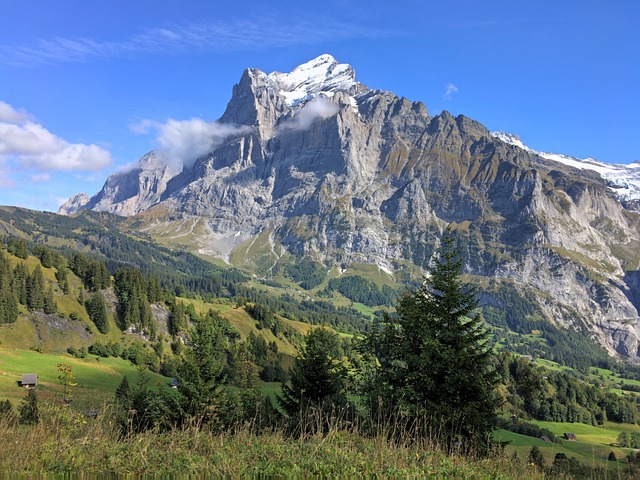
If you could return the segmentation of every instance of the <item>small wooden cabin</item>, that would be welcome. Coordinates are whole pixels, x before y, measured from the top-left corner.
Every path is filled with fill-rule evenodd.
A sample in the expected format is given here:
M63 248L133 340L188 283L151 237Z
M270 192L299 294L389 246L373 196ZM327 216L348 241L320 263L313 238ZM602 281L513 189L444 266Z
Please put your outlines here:
M37 373L32 373L34 374L23 374L22 378L21 385L24 388L33 388L37 386Z

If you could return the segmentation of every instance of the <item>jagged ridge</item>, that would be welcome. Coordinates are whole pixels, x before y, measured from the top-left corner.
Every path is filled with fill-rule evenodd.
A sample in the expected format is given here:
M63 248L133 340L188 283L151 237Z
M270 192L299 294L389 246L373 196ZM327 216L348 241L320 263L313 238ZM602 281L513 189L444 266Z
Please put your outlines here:
M374 263L394 273L411 264L424 267L444 226L451 225L458 230L467 257L468 273L508 284L517 289L537 292L540 313L552 321L585 329L611 351L638 359L638 344L637 275L640 240L638 215L625 209L599 173L577 168L529 149L507 137L490 133L482 124L463 116L454 117L446 111L431 117L424 105L356 83L353 69L324 55L285 74L246 69L219 122L252 127L227 138L223 143L172 179L160 168L136 170L110 177L102 190L84 206L130 216L153 207L169 214L155 216L144 228L153 235L187 236L201 253L231 260L234 250L262 238L268 251L266 264L273 265L284 252L312 256L328 264Z

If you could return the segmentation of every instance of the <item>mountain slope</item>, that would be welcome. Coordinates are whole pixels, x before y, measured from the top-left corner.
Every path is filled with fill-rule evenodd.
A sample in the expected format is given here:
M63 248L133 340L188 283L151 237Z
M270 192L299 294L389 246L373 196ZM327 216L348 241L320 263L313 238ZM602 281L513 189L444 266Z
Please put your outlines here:
M467 273L484 286L483 302L513 316L540 317L584 332L613 352L638 361L640 329L638 324L640 240L639 215L625 208L608 181L596 172L533 151L505 136L492 134L482 124L461 115L454 117L446 111L431 117L423 104L356 83L354 69L324 54L287 74L245 70L219 123L240 126L216 147L171 178L161 166L145 169L148 162L131 172L110 177L102 191L85 203L80 198L62 208L63 213L85 208L133 216L130 223L155 238L191 248L196 253L231 261L234 251L255 252L254 272L266 277L284 255L308 256L343 270L354 264L374 264L397 275L415 265L422 268L429 260L444 227L450 225L457 230L467 263ZM530 312L513 311L498 293L505 289L532 300L535 308Z

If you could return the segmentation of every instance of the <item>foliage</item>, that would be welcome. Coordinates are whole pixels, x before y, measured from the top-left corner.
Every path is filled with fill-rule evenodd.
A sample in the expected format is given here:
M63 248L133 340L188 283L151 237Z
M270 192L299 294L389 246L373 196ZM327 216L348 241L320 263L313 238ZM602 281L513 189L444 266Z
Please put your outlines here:
M548 321L538 305L536 293L530 290L522 290L510 283L491 281L483 294L485 301L490 298L495 307L483 306L483 315L488 323L501 329L499 339L507 345L509 351L523 355L539 356L586 373L591 365L597 365L607 368L615 368L616 363L605 350L591 339L588 329L576 318L574 328L562 328ZM526 335L539 330L539 341L533 342L527 341Z
M21 423L31 425L36 424L40 421L40 416L38 404L38 398L35 389L28 389L28 393L25 399L23 399L19 406L19 410L20 418Z
M326 271L321 264L309 258L302 258L302 259L286 266L286 273L294 282L299 283L302 288L309 290L314 288L321 284L326 276Z
M43 311L45 304L45 295L44 278L40 267L38 264L27 280L27 305L30 311L31 310Z
M544 457L538 446L535 445L531 447L528 456L528 462L540 469L544 469Z
M85 306L90 319L96 326L99 331L104 334L108 333L109 328L106 303L101 292L95 292L89 299L85 301Z
M57 378L60 384L63 388L63 402L68 405L72 400L73 396L72 391L72 387L77 386L73 373L73 367L68 364L61 363L57 364L58 374Z
M27 259L28 255L28 251L26 243L24 240L11 237L7 243L7 251L12 254L21 259Z
M346 275L330 280L327 289L328 293L335 290L339 292L351 301L362 303L367 306L390 305L395 301L397 294L393 289L386 285L381 289L373 282L358 275Z
M324 403L329 403L333 405L343 405L346 401L345 383L346 377L346 370L341 360L343 355L338 335L323 328L318 328L310 331L305 338L305 344L300 351L290 372L290 380L288 384L283 384L281 393L278 397L278 401L288 415L294 416L311 405L320 405Z
M494 389L498 378L493 362L494 356L487 333L478 314L474 314L477 304L474 289L460 280L462 265L454 245L455 240L450 230L446 231L437 255L422 286L400 297L396 316L386 316L380 331L373 332L368 339L369 348L378 358L379 366L376 370L371 393L372 405L382 404L386 412L400 411L412 418L430 417L429 430L441 432L447 441L453 443L459 435L466 438L466 442L478 445L486 442L491 431L499 400Z
M505 386L508 393L506 399L513 407L515 413L523 413L539 420L558 422L578 422L593 425L603 424L607 420L623 423L634 423L639 416L637 404L630 398L622 397L579 380L573 374L563 371L553 371L536 367L529 359L509 354L501 354L499 358L500 368Z
M189 346L184 353L184 360L178 369L179 391L185 397L184 411L190 415L207 421L212 419L213 412L212 408L220 391L220 387L225 381L224 374L226 353L230 342L237 338L237 333L232 329L227 320L223 318L214 311L209 311L196 325L189 335Z
M13 287L14 275L9 262L5 256L4 252L0 252L0 324L13 323L17 320L19 310L18 309L18 300Z
M146 279L139 270L127 267L119 269L114 273L114 287L119 303L118 311L121 328L125 330L132 326L149 334L154 339L157 328L151 313L151 309L148 298L148 283Z
M82 279L85 287L89 290L95 292L110 287L110 276L108 271L104 262L99 260L93 259L76 251L70 263L72 271L80 278Z
M131 385L126 375L115 392L115 400L118 408L119 422L122 430L128 434L143 432L152 428L161 431L167 431L179 424L183 418L180 396L174 389L156 388L149 385L149 379L144 369L139 369L136 383Z

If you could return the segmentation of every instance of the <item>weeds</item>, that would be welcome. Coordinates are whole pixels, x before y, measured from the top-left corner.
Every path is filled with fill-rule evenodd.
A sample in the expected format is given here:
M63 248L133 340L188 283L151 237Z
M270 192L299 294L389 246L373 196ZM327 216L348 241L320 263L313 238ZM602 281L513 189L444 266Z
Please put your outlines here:
M77 475L170 474L232 476L264 475L311 476L457 477L472 478L534 478L542 476L530 465L512 461L502 452L495 452L486 459L475 459L456 452L447 453L432 439L402 437L396 425L379 425L376 434L367 435L357 421L353 421L348 412L317 409L304 416L303 426L296 432L289 431L284 426L267 429L253 422L244 422L224 431L215 430L194 420L179 429L163 432L152 430L139 433L131 432L122 434L112 408L106 405L96 418L88 418L68 407L43 403L40 422L35 425L19 425L14 422L0 421L0 472L24 475L72 474Z

